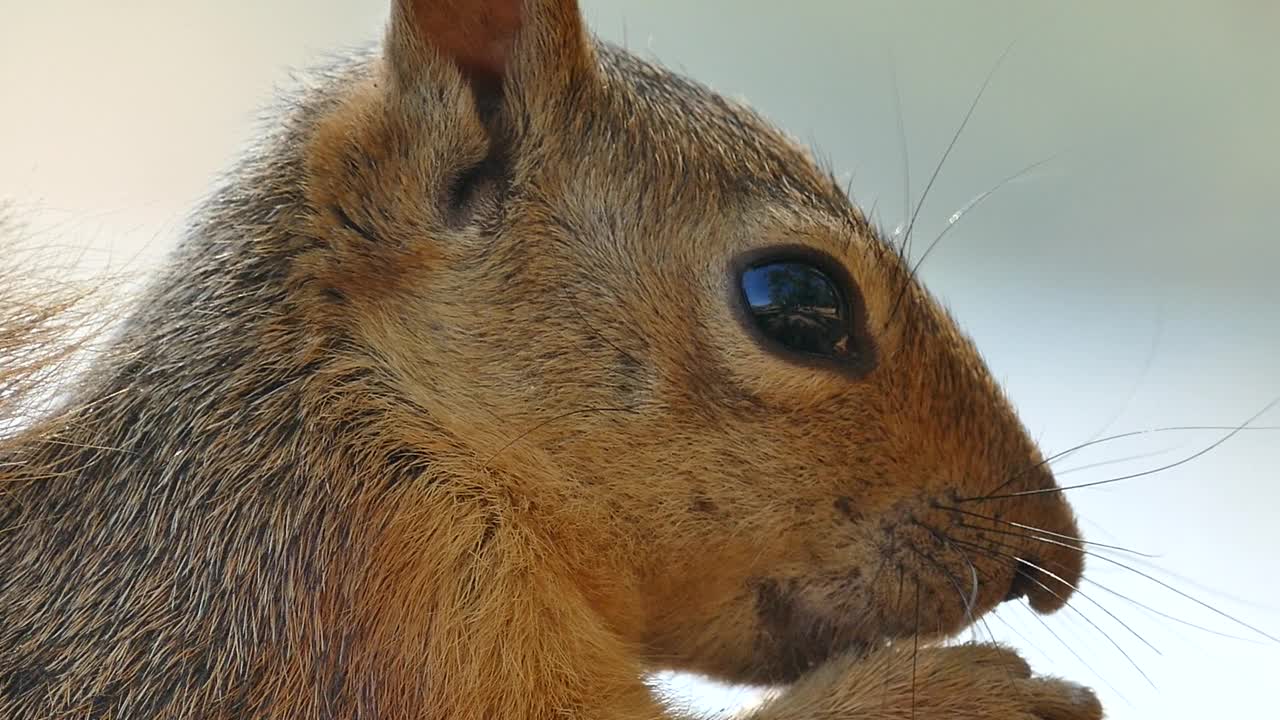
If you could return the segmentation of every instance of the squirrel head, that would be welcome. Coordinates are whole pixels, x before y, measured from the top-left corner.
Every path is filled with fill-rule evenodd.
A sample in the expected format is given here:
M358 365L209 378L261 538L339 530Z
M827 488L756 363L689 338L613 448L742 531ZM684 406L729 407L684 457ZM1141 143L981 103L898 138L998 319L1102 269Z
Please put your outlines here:
M952 635L1006 598L1026 595L1037 610L1052 611L1065 602L1083 567L1073 516L1038 450L970 341L915 277L908 262L806 151L743 106L590 37L573 0L396 1L383 55L352 77L323 112L306 144L307 235L321 241L297 262L294 286L314 295L315 323L350 337L349 352L383 377L395 396L379 399L409 426L400 442L425 448L501 507L505 518L528 525L619 634L656 662L745 682L788 679L833 653L913 636Z

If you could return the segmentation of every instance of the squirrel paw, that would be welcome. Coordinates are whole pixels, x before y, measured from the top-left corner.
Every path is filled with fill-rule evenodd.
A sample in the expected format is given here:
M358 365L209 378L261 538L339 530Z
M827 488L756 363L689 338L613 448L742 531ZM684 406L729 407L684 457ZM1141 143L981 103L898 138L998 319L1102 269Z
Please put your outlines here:
M947 647L890 647L867 656L839 658L819 667L754 716L753 720L934 720L1100 720L1104 713L1094 693L1085 687L1060 679L1033 675L1027 663L1012 650L997 645L967 644Z

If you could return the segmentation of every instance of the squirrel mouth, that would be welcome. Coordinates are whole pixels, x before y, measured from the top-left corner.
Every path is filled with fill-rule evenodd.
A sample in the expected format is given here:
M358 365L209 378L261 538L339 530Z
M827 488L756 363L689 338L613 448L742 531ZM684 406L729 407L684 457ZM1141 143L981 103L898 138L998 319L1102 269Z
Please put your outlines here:
M1035 612L1046 615L1054 613L1065 606L1073 589L1070 585L1065 585L1066 581L1047 574L1036 560L1023 560L1015 568L1008 592L1002 602L1014 601L1025 598ZM1063 584L1065 592L1054 591L1050 586L1050 582Z
M853 631L851 626L837 622L805 609L802 602L775 580L761 580L755 584L756 606L760 624L756 641L757 653L766 662L754 668L748 682L768 684L789 684L837 654L864 655L888 640L871 638Z
M942 607L933 603L927 612L928 622L922 624L919 617L880 616L882 622L868 624L864 618L875 616L876 610L867 607L863 621L818 610L814 604L805 601L802 584L775 579L760 579L752 584L759 625L756 640L756 654L763 664L752 669L748 682L786 685L835 656L843 654L865 655L886 645L903 642L934 643L963 632L1002 603L1025 599L1036 614L1050 614L1066 606L1078 577L1070 568L1064 568L1064 577L1047 570L1044 561L1057 568L1051 561L1029 556L1018 558L1009 576L1009 585L1002 596L996 588L978 583L978 569L969 566L975 577L969 592L953 596L953 603Z
M765 642L771 646L765 662L751 669L752 676L745 679L750 684L783 685L794 683L804 675L820 666L835 656L841 655L866 656L875 648L884 645L888 640L877 643L840 637L833 632L825 636L813 636L805 638L788 638L781 642L775 637Z

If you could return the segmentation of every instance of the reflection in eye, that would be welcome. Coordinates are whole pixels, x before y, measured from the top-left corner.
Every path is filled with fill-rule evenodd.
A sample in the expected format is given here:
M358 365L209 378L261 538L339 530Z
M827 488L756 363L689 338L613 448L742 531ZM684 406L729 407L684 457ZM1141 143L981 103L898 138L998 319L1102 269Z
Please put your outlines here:
M849 324L846 303L836 283L824 272L810 263L796 260L764 262L744 270L740 281L748 313L759 330L769 339L794 352L829 357L844 355L849 351Z

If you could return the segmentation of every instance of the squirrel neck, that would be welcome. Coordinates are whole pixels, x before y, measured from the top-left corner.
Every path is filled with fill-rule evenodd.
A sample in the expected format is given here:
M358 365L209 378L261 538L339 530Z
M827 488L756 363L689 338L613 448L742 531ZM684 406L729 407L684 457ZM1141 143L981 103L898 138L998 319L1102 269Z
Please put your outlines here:
M297 232L308 209L297 182L302 166L288 139L250 157L242 171L211 199L169 266L49 428L15 446L0 500L0 566L6 570L0 593L0 682L33 704L68 687L95 687L102 702L142 718L195 708L221 716L300 717L325 712L340 716L424 717L423 708L474 708L478 716L523 717L531 696L571 704L576 690L544 675L555 667L596 667L595 686L647 709L637 668L623 645L639 615L618 585L629 570L589 537L562 547L540 513L554 511L555 499L516 495L535 483L512 483L482 467L463 445L398 405L395 389L371 364L353 362L349 340L307 325L289 269L300 254L316 251L317 241ZM559 647L525 646L528 623L538 623L537 643L559 637Z

